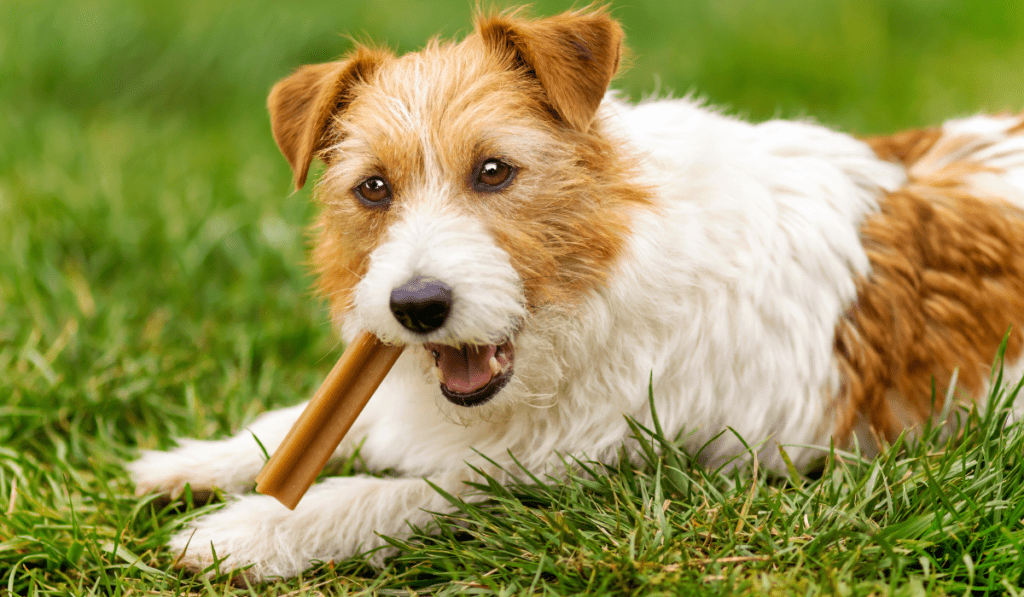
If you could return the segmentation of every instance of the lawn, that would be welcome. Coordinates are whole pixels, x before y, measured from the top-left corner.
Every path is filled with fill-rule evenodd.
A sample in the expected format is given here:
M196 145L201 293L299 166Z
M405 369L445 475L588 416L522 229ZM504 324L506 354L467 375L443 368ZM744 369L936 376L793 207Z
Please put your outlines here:
M873 462L833 453L820 476L772 478L750 466L727 473L698 468L655 429L635 430L651 451L644 466L590 467L591 476L490 490L492 499L441 521L439 533L412 538L382 573L353 560L324 565L297 579L249 589L177 572L163 542L181 523L211 507L136 497L122 466L143 448L168 448L178 436L213 438L241 429L262 411L308 398L336 359L340 348L303 265L313 208L308 191L290 192L290 172L271 139L264 103L269 86L299 64L332 59L351 45L345 34L385 41L400 50L415 50L434 34L461 35L469 29L471 1L236 2L0 1L0 594L449 594L632 594L907 595L1024 594L1024 425L1003 426L997 409L971 421L958 441L898 445ZM889 2L721 1L662 2L634 0L615 5L633 50L632 66L615 83L631 97L693 91L748 118L810 117L848 131L870 135L980 111L1022 110L1024 100L1024 2ZM539 14L558 12L570 2L535 2Z

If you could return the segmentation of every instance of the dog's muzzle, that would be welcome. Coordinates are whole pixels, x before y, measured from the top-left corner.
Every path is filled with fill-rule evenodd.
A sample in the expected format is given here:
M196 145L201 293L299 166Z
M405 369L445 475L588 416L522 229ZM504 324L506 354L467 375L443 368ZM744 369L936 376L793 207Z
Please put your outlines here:
M432 354L435 362L433 370L440 383L441 392L449 401L460 406L475 406L488 401L507 384L512 374L514 356L513 343L509 340L499 344L451 346L433 343L424 344L424 348ZM451 312L453 303L451 287L437 279L417 275L391 292L389 304L392 314L403 327L417 334L425 334L440 329L445 323Z

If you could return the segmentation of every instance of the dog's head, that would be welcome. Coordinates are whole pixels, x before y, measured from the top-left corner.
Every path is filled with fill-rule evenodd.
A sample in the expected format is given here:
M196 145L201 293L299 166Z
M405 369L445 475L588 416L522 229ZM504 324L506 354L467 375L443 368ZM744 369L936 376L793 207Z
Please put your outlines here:
M535 21L514 14L479 18L475 32L459 43L432 42L420 52L397 57L384 50L359 47L342 61L303 67L274 87L268 100L275 140L293 169L296 186L302 187L314 156L327 165L315 192L322 205L314 253L319 285L347 330L367 329L386 341L422 346L425 362L434 365L443 395L456 405L471 406L489 401L513 378L519 337L528 333L537 310L553 305L569 307L603 282L628 232L628 206L647 198L616 142L603 132L597 109L620 62L622 30L603 10L588 10Z

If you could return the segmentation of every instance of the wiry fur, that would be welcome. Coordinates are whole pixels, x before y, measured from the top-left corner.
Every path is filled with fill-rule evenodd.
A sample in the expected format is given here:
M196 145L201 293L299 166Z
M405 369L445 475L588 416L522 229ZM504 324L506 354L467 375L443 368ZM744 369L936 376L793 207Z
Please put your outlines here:
M603 11L583 11L535 22L508 15L481 20L476 33L459 43L432 43L421 52L400 57L363 48L339 63L304 68L275 87L270 103L276 138L301 186L314 153L328 164L316 192L322 207L314 256L320 284L347 339L364 329L408 348L336 452L348 456L357 444L368 468L396 470L399 478L341 477L315 485L292 513L267 496L240 495L219 511L196 520L170 542L186 567L203 569L217 552L224 568L249 566L252 578L296 574L315 561L345 557L383 544L379 535L401 536L448 505L422 478L458 496L476 476L468 463L500 479L518 462L534 474L560 474L564 456L612 460L629 437L625 415L649 424L649 383L662 425L710 464L724 463L744 450L729 428L757 447L764 465L780 467L777 444L784 444L798 466L805 467L833 437L843 445L889 435L895 419L884 413L902 404L901 427L928 417L920 374L890 366L911 353L948 381L951 367L961 366L966 398L980 396L979 373L962 367L986 364L1007 325L1020 323L1020 202L1024 187L1024 127L1020 118L977 118L867 143L810 123L775 121L749 125L687 99L650 101L634 106L603 93L619 61L621 30ZM953 239L916 238L950 247L942 290L962 311L989 294L990 268L958 282L958 263L980 227L1006 251L979 249L1004 275L1008 299L970 317L946 317L938 335L961 333L975 351L959 359L956 345L920 350L896 332L931 307L886 281L885 251L900 251L901 235L932 234L922 213L937 210L961 235ZM212 442L183 441L176 451L147 453L130 466L140 492L220 487L233 493L246 489L263 464L253 434L273 451L302 406L266 414L234 438ZM451 345L499 343L508 338L515 344L515 370L510 383L486 404L467 409L443 398L422 342ZM388 309L389 292L416 274L442 280L452 287L455 305L444 327L419 335L399 325ZM480 193L470 183L474 167L493 156L518 166L516 181L500 193ZM387 176L395 199L386 209L367 208L351 191L369 176ZM902 251L910 289L935 266L924 252Z

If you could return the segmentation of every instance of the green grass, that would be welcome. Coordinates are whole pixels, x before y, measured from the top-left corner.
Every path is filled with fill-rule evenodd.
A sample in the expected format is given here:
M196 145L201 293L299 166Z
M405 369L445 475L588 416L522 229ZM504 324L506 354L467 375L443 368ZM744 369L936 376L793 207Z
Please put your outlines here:
M491 501L461 509L434 534L410 540L383 574L350 560L252 591L177 573L163 544L176 527L205 508L136 498L121 465L141 448L169 447L174 436L213 437L240 429L262 411L308 397L338 355L324 308L307 290L305 228L313 215L307 191L290 194L288 168L273 145L263 105L270 85L300 63L330 59L349 47L343 32L387 41L401 50L415 49L434 33L453 35L468 29L470 2L287 2L0 2L0 576L0 594L267 594L422 593L819 594L1021 594L1024 552L1024 431L987 414L950 446L934 441L895 448L873 462L833 456L819 478L770 479L750 467L726 473L696 468L655 430L636 431L667 454L638 466L591 467L591 477L490 489ZM616 6L634 50L633 66L616 84L635 98L659 89L696 92L754 119L808 115L846 130L872 134L978 111L1020 110L1024 105L1024 3L986 2L943 5L925 0L811 3L796 0L668 3L638 0ZM551 14L567 3L537 2L537 12Z

